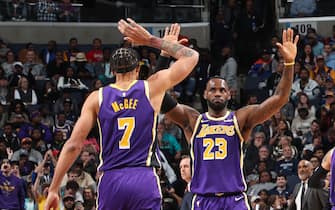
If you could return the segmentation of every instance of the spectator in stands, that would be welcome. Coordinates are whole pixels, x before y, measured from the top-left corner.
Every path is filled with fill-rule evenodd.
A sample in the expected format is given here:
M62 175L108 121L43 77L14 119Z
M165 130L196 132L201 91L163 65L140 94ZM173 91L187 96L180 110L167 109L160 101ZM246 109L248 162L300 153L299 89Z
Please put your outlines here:
M94 73L94 68L92 64L93 63L87 63L87 59L85 53L83 52L78 52L76 55L75 59L72 63L71 61L71 65L74 69L78 78L88 80L91 82L90 79L95 76Z
M315 156L312 156L309 161L312 163L313 171L317 169L321 164L321 162L319 158Z
M35 83L35 79L33 75L29 71L27 75L23 73L24 65L20 62L16 62L12 65L14 66L14 70L12 75L10 75L8 79L9 83L9 87L11 88L18 87L18 81L19 81L21 77L26 77L28 80L30 85L36 84Z
M97 167L96 165L95 154L90 155L90 150L85 148L89 147L90 146L86 146L82 149L84 150L81 152L80 158L83 163L83 170L91 175L91 177L95 177L96 175Z
M107 84L113 81L112 77L113 78L114 77L113 72L110 67L110 63L111 49L109 48L104 48L103 51L103 60L100 62L98 62L94 63L94 71L96 78L100 79L105 84ZM141 75L141 71L140 69L140 73ZM142 64L141 67L142 69Z
M6 53L6 61L1 64L1 67L4 69L5 73L5 77L8 78L9 78L11 74L12 75L14 71L14 66L12 65L16 62L15 53L11 50Z
M25 63L26 59L26 54L28 50L35 50L33 43L29 42L25 45L25 47L19 50L18 55L18 61L23 62L21 63Z
M8 2L7 6L7 10L8 14L7 15L7 19L14 21L25 21L27 17L27 7L26 2L17 0L13 0L9 2Z
M66 141L63 138L63 134L60 130L56 130L53 134L53 138L54 138L53 140L52 149L57 151L61 151L62 148Z
M216 14L213 26L213 33L214 49L214 53L220 53L220 50L225 46L232 43L233 39L233 25L235 21L236 15L233 11L228 11L232 13L228 13L227 9L232 9L233 8L224 7L222 8L218 8L217 14Z
M65 70L69 64L69 63L64 61L63 55L61 51L57 51L55 54L55 59L49 62L46 67L46 71L48 78L52 79L55 82L57 82L60 76L64 76L65 72Z
M293 151L292 146L290 145L285 145L287 146L283 146L282 149L283 158L278 160L276 163L276 173L279 174L283 174L287 176L292 176L297 174L297 168L298 162L297 158L295 158L292 151Z
M302 68L302 63L300 61L296 61L294 67L294 82L298 79L300 78L300 72Z
M179 165L181 178L187 183L187 185L181 202L180 209L181 210L190 210L192 206L192 201L193 193L190 192L190 188L191 176L191 161L190 156L186 155L182 157Z
M60 92L56 90L58 89L57 88L53 81L49 80L45 82L43 90L42 90L40 99L41 103L42 104L47 108L48 108L50 112L52 112L52 108L56 102L57 100L60 96ZM51 127L50 125L49 127Z
M316 66L315 67L312 72L312 76L311 78L315 80L324 91L325 87L325 84L327 79L331 79L333 82L334 84L335 80L335 70L328 67L325 63L324 57L322 55L318 55L316 60L317 60Z
M332 51L332 47L329 43L325 41L324 44L324 46L322 54L324 57L326 63L328 62L329 56L330 55Z
M41 50L40 57L44 65L46 65L55 60L56 58L57 44L55 40L49 40L46 48L44 48Z
M65 194L63 198L63 200L64 210L74 210L75 204L75 196L69 193L67 194Z
M294 0L291 5L290 12L290 16L294 17L298 17L313 16L316 11L316 4L315 0Z
M8 88L9 82L7 78L5 77L5 73L4 69L0 66L0 103L3 104L7 104L8 102L8 98L9 92Z
M73 176L74 180L79 184L80 189L82 189L85 187L92 187L93 190L94 188L94 192L96 192L97 186L94 180L89 173L85 172L83 169L83 162L79 159L77 159L77 160L73 165L70 170L67 176L64 176L61 186L65 186L69 180L72 180L71 176Z
M270 77L268 78L266 86L267 86L269 92L269 96L273 95L278 84L280 80L284 67L284 60L279 60L276 69L276 71L271 73Z
M96 196L92 188L90 187L84 187L83 192L84 205L85 209L93 209L94 205L95 207L96 200Z
M41 123L49 127L50 128L52 128L53 127L55 122L54 123L54 119L51 113L52 113L49 106L44 104L43 103L39 109L40 114L41 112Z
M237 81L237 69L238 65L235 59L232 55L232 51L231 47L227 45L228 46L224 46L221 50L222 65L220 67L220 76L224 78L225 78L229 88L236 89L238 84Z
M59 16L59 21L66 22L72 22L76 21L76 11L74 7L72 5L71 0L63 0L59 5L59 11L58 18Z
M306 105L300 105L297 107L298 115L297 117L296 115L292 122L292 127L291 127L294 139L295 138L302 138L304 134L306 134L309 130L312 122L315 118L315 116L310 115L309 111L309 107Z
M61 76L58 81L57 87L59 91L68 92L70 93L71 97L73 97L79 104L83 100L83 96L84 94L88 89L88 88L80 79L76 77L73 67L69 66L68 66L66 70L66 72L65 76ZM79 53L78 53L77 56L81 54Z
M66 116L64 112L59 112L61 113L56 114L55 120L55 124L52 129L53 133L57 132L55 131L61 131L63 136L63 139L64 141L68 139L69 138L72 131L72 127L70 123L73 123L66 120Z
M72 102L71 98L69 101L69 99L65 99L63 104L65 116L66 116L66 121L73 126L76 121L78 117L78 116L74 111L72 107Z
M335 102L335 98L334 94L335 94L332 90L326 90L324 96L323 95L322 107L325 107L329 112L330 110L331 104Z
M20 142L18 138L17 137L16 133L14 132L12 124L7 122L7 123L4 124L3 129L3 133L0 137L0 138L5 144L7 148L9 148L14 151L18 150L20 147Z
M269 190L273 189L276 185L276 184L272 182L271 173L268 171L261 171L259 175L259 181L257 184L253 185L248 189L247 194L249 196L257 196L260 191L260 190L264 189L269 191Z
M309 131L308 131L303 135L302 139L302 143L303 145L306 144L311 144L313 141L313 137L321 134L320 128L320 124L319 120L316 119L312 121Z
M309 70L310 71L312 71L315 66L316 60L316 58L312 50L312 45L308 43L305 43L304 48L303 46L303 51L299 57L298 60L302 62L303 67Z
M45 125L41 123L41 113L38 111L32 111L30 115L31 122L23 124L20 128L20 130L18 134L18 137L21 139L26 137L30 137L34 128L38 128L40 129L42 133L42 137L46 143L47 144L52 144L52 134L49 128Z
M309 98L307 94L303 92L299 92L297 98L298 96L298 100L296 106L297 107L307 107L308 109L309 114L310 116L314 116L315 118L316 110L315 106L311 104ZM294 116L298 116L298 109L296 109L295 112Z
M304 93L307 95L311 103L311 104L315 105L318 103L320 95L320 88L318 84L315 80L309 78L309 70L303 67L300 72L300 78L293 83L292 88L291 100L295 102L295 104L298 100L299 93L303 92Z
M40 62L36 55L35 51L33 50L28 50L26 54L26 60L24 64L23 74L27 76L28 76L30 72L33 76L35 80L44 80L46 76L46 72L43 64L41 63Z
M265 100L268 96L268 91L266 87L266 82L267 80L270 76L272 72L272 62L273 60L271 56L271 51L268 49L263 49L262 53L260 58L256 60L254 64L251 67L249 71L246 79L244 88L245 88L247 93L252 93L256 94L259 100L261 101Z
M81 51L78 48L78 39L75 37L71 37L69 41L69 45L67 50L63 51L63 58L65 62L69 62L73 60L75 60L76 54Z
M9 50L10 52L10 48L9 48L7 43L5 43L1 38L0 40L0 63L3 63L6 59L6 54Z
M275 161L271 158L270 154L270 150L268 146L266 145L264 145L259 148L258 157L258 162L262 162L261 161L266 163L266 169L269 171L275 171Z
M269 195L278 195L285 198L286 202L288 200L292 192L292 188L291 190L288 185L287 176L284 174L278 174L276 178L276 187L270 190L269 191ZM287 203L286 204L287 206Z
M51 159L54 159L51 150L48 150L45 154L43 159L36 167L33 173L32 172L32 177L34 177L33 181L38 182L37 184L38 189L39 189L44 185L50 185L51 182L53 177L53 170L55 166L52 162ZM35 179L36 177L36 181Z
M314 150L316 148L323 147L322 137L321 134L317 134L319 135L315 135L312 140L312 143L309 144L305 144L302 152L302 156L303 156L307 157L308 155L303 154L307 152L311 154Z
M157 129L157 137L160 149L164 154L167 158L170 164L173 164L178 162L181 156L181 147L177 140L174 136L170 134L165 131L165 127L164 123L159 123Z
M14 99L20 100L27 106L33 105L37 105L37 95L34 89L30 88L29 82L27 78L25 77L21 77L18 82L18 89L17 87L14 91Z
M102 62L103 60L102 42L100 38L94 38L92 42L92 48L86 55L88 63Z
M21 140L21 149L18 150L14 152L12 157L11 160L12 161L20 161L20 162L27 157L26 160L23 160L27 163L32 163L32 165L27 165L30 167L26 170L26 174L22 174L23 177L25 175L30 175L30 174L34 169L34 164L36 164L40 163L43 159L43 158L40 152L32 148L32 140L30 137L26 137ZM26 166L24 164L23 162L22 166L24 167L21 167L21 162L20 164L20 169L21 169ZM21 172L22 173L22 169Z
M2 129L7 121L8 121L8 113L7 109L4 105L0 103L0 132L2 132Z
M56 22L57 20L57 14L59 11L59 9L56 3L52 0L39 0L37 4L37 20L41 22Z
M257 160L254 158L257 157L259 152L259 148L264 145L266 141L266 137L264 132L260 131L256 131L258 132L254 132L253 137L250 142L250 143L246 148L245 157L244 161L245 161L244 167L245 165L246 172L247 174L251 173L251 170L254 169L254 165L255 165Z
M29 118L27 114L27 112L25 106L22 102L22 101L17 100L13 100L10 106L9 111L9 120L8 122L12 124L15 129L20 128L21 125L23 125L23 123L29 122Z
M291 154L293 158L297 158L298 156L298 152L297 148L293 145L292 144L292 138L291 136L287 136L283 135L279 137L278 138L278 144L274 145L272 155L273 153L273 158L277 161L281 160L285 158L283 152L284 147L289 146L291 150Z
M9 159L5 159L1 161L0 182L0 208L3 209L9 209L24 210L25 188L22 181L17 177L15 175L11 174L11 167Z
M319 41L318 36L315 29L314 28L310 28L310 29L307 33L306 38L307 36L307 43L311 45L314 56L324 55L323 54L324 45L323 42Z
M258 31L262 23L262 18L255 10L254 1L252 0L245 1L245 6L241 11L240 15L237 17L233 35L235 40L236 46L236 54L239 61L239 65L242 73L246 73L252 64L257 58L257 56L259 49L260 41L260 37Z

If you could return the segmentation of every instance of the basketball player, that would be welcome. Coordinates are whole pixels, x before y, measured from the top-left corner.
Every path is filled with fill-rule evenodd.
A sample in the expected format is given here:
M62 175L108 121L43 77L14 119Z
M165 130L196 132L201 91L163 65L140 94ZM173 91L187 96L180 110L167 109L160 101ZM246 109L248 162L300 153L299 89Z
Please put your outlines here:
M283 31L282 38L282 44L277 43L278 48L285 61L285 67L280 82L277 87L274 95L270 97L262 103L258 105L250 105L233 112L227 110L227 103L230 98L229 88L223 78L217 77L211 78L207 83L204 95L208 105L208 113L200 114L195 110L188 106L173 103L170 98L163 101L168 108L166 116L183 128L186 138L191 145L192 171L191 191L194 195L192 202L192 206L195 210L222 209L242 210L246 209L250 209L247 202L247 198L245 194L246 186L242 170L243 165L242 148L243 141L248 138L254 126L267 120L283 106L288 102L294 73L294 63L297 51L298 35L294 39L293 30L289 29Z
M156 116L159 111L165 91L182 81L191 71L198 62L198 53L191 49L175 43L155 37L131 19L119 21L118 28L122 34L126 36L125 39L137 45L145 45L166 51L178 60L169 69L161 71L149 77L147 81L136 80L139 69L137 53L133 50L128 48L121 48L115 51L111 58L111 65L116 74L116 83L99 89L88 96L83 106L81 115L76 124L71 136L64 146L59 159L49 191L45 209L56 208L59 200L59 185L66 172L80 153L83 143L97 118L100 130L101 154L100 152L101 163L98 170L103 172L98 184L98 204L97 209L109 209L113 210L130 209L147 209L158 210L161 206L161 195L159 187L159 181L152 166L155 158L155 146ZM179 30L179 27L171 27L171 30Z

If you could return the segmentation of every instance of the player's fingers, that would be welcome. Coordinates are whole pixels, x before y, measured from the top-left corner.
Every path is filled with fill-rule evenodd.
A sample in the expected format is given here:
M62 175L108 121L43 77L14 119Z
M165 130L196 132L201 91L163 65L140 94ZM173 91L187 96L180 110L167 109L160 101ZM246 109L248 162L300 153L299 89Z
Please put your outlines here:
M290 27L287 31L288 35L288 41L293 42L293 31Z
M294 44L297 45L299 40L299 35L296 35L294 40Z
M129 18L127 18L128 23L129 22L131 26L136 27L137 25L137 24L133 19Z
M287 36L286 38L287 34L286 30L283 30L282 37L282 41L284 44L287 40Z
M188 39L184 38L180 40L179 39L178 43L184 45L188 43Z
M277 42L276 45L280 51L281 49L282 51L283 45L281 43Z
M164 36L165 37L169 35L169 29L168 25L165 29Z
M176 24L175 35L179 36L180 32L180 26L177 22Z
M175 35L176 28L176 24L172 24L171 27L171 35Z

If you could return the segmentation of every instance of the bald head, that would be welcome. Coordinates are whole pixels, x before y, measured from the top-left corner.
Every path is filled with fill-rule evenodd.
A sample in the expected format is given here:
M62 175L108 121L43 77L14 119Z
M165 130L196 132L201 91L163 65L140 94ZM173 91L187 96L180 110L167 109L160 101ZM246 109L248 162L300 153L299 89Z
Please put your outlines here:
M312 163L306 160L301 160L298 164L298 174L299 178L301 181L305 181L312 175L313 171L313 167Z

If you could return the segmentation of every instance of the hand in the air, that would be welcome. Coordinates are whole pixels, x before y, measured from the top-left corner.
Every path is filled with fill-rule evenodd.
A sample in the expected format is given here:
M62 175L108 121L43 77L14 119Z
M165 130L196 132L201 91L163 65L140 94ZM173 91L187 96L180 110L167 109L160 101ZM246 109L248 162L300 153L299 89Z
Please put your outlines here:
M180 32L180 28L181 28L179 24L177 23L173 24L172 23L170 27L171 28L167 27L165 29L163 40L164 40L176 43L178 42L180 44L185 44L189 41L185 38L178 40L178 39ZM164 56L169 56L169 54L165 51L162 50L161 55Z
M297 54L297 45L299 38L299 37L297 34L294 38L294 33L292 29L290 28L286 30L283 30L282 37L282 43L276 43L277 47L278 47L279 51L283 57L285 62L288 63L294 62Z
M135 45L147 45L147 47L150 43L150 40L152 36L148 31L138 24L133 20L131 18L127 18L127 20L121 19L118 23L118 27L119 31L126 37L124 39L130 42Z

